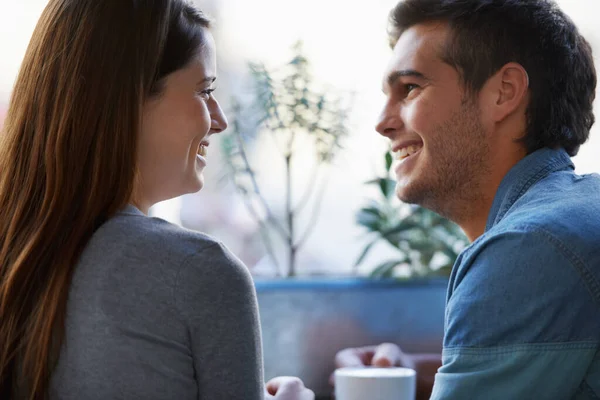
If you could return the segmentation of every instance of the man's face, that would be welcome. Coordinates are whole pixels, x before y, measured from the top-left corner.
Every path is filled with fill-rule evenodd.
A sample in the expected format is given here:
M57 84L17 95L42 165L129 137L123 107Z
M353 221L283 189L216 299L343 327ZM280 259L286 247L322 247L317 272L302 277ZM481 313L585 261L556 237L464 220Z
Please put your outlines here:
M442 61L441 55L449 33L447 25L443 23L428 23L414 26L404 32L394 48L393 56L384 75L383 89L387 100L376 128L379 133L389 138L398 163L395 169L397 177L397 196L404 202L422 205L450 218L477 196L482 181L488 172L489 139L480 119L478 96L467 94L461 82L459 74L453 67Z

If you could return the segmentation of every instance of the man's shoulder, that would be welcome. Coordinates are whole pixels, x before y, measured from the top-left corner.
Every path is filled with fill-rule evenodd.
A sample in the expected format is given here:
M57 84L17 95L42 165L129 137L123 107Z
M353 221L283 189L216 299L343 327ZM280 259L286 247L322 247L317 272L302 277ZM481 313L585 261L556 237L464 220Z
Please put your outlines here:
M539 227L524 225L498 230L478 240L460 256L452 272L448 295L446 346L491 346L501 344L588 341L596 338L600 327L598 320L600 313L600 280L598 271L599 259L597 252L592 254L594 258L586 258Z
M524 208L520 212L510 215L471 244L459 257L453 270L453 280L456 285L469 273L471 279L491 279L500 280L505 285L519 285L514 281L536 282L537 287L546 285L549 290L558 282L579 282L586 286L589 294L600 304L600 247L598 243L600 236L600 210L595 214L589 214L589 210L575 210L572 214L584 214L576 217L571 217L563 211L559 212L550 207L541 210Z
M580 176L570 171L559 171L548 176L530 187L516 199L502 218L476 240L464 251L460 261L467 262L475 257L481 258L481 252L486 260L525 260L532 255L561 253L561 257L555 258L559 263L564 255L574 263L577 259L595 266L600 266L600 247L597 242L600 237L600 175L594 174ZM524 245L520 252L509 251L518 244Z
M538 343L548 341L585 340L596 337L600 324L595 323L599 314L600 294L600 206L598 176L580 177L566 175L532 187L518 199L501 220L469 246L460 256L452 272L448 301L450 320L456 319L456 323L450 324L447 344L466 343L485 345L496 343L508 344L521 342ZM496 326L484 340L470 333L486 331L488 324ZM514 329L520 325L529 327L522 330ZM476 325L475 330L465 329L470 325ZM532 320L538 322L530 326Z
M547 230L545 224L540 221L533 223L516 220L514 221L504 221L482 235L461 253L453 270L453 280L456 285L469 274L471 280L475 276L480 276L482 280L486 277L502 280L506 285L514 279L534 279L538 274L549 275L556 269L560 273L568 273L571 262L571 249L566 248L560 238L556 238L551 231Z
M531 202L536 198L541 197L548 201L564 201L581 205L590 204L594 203L594 197L597 201L600 194L600 175L595 173L580 175L569 169L560 171L553 172L529 187L522 197L520 201Z
M559 255L553 258L556 262L550 262L547 267L560 266L566 259L572 265L584 265L600 278L600 247L598 243L600 236L600 175L594 174L580 176L566 170L551 175L532 186L517 200L499 222L472 244L469 250L473 254L483 252L489 253L510 251L513 244L518 241L528 244L517 253L513 252L505 255L517 261L524 261L533 256L534 261L538 255L548 254Z
M592 235L596 237L600 237L600 174L578 175L569 170L556 172L537 182L518 198L494 229L499 232L516 227L529 227L529 231L543 231L548 232L564 241L571 239L575 241L581 240Z

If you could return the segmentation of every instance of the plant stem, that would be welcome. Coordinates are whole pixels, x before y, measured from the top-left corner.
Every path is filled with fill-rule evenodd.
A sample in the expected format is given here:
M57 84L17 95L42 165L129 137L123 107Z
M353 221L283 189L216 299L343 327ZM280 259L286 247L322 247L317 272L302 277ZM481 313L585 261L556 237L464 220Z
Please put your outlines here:
M275 276L278 277L283 276L279 263L275 255L275 252L267 230L267 226L265 222L263 222L258 213L254 208L250 201L250 199L243 195L242 192L241 196L247 209L254 218L259 224L259 232L261 236L266 249L268 255L271 259L273 263L275 270ZM239 187L237 191L240 191Z
M288 151L285 158L286 172L286 213L288 229L288 237L289 265L288 276L292 277L296 276L296 254L297 248L295 242L294 219L295 215L293 205L293 196L292 191L293 187L292 183L292 159L295 136L295 132L292 131L288 145Z
M280 225L278 220L274 216L266 200L263 196L257 183L256 178L250 164L241 135L238 135L239 148L242 159L251 181L253 189L256 195L264 208L267 215L267 221L271 223L277 232L285 239L289 240L291 232L286 232L284 228Z
M308 238L314 229L317 223L317 221L323 201L325 189L326 189L329 176L327 173L324 180L320 186L319 184L319 190L316 196L315 204L313 205L312 214L311 218L305 232L301 237L301 238L296 244L296 249L300 248ZM317 186L315 181L315 186Z
M319 171L320 164L318 162L313 166L308 183L306 185L306 189L301 199L297 204L295 208L295 213L298 215L307 204L313 194L315 189Z
M288 236L289 265L288 276L292 277L296 275L295 266L295 260L296 250L294 242L295 239L294 234L294 213L292 207L292 187L291 164L292 155L290 151L286 156L285 160L286 170L286 215L289 235Z

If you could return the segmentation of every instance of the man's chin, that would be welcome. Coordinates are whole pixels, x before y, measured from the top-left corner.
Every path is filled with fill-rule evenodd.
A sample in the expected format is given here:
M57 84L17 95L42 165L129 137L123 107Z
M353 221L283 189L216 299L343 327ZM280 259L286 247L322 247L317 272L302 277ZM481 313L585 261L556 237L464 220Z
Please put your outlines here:
M404 186L396 185L396 195L399 200L404 203L411 204L415 204L420 205L423 199L419 192L414 190L411 190L410 186Z

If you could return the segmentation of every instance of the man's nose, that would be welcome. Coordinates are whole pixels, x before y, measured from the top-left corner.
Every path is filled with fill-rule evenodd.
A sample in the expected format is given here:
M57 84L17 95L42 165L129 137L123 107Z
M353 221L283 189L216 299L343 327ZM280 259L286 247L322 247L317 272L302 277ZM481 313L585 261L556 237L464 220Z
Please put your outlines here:
M380 134L391 139L400 128L401 130L402 123L399 112L397 108L388 103L385 106L380 115L377 123L375 127L376 131Z

